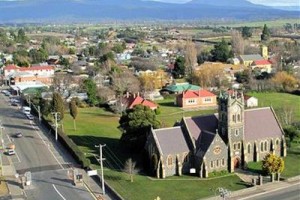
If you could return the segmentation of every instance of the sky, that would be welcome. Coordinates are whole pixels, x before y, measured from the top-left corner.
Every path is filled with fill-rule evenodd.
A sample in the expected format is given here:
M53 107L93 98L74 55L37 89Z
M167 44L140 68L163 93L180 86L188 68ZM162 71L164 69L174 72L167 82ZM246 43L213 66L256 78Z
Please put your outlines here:
M300 4L299 0L248 0L251 2L257 4L265 5L270 6L300 6ZM190 1L191 0L157 0L155 1L171 2L178 3L182 3Z
M299 6L300 8L300 1L298 0L247 0L253 3L258 4L270 6ZM168 2L177 3L184 3L192 0L151 0L154 1ZM0 0L0 2L3 1L32 1L30 0ZM48 0L50 1L52 0ZM75 1L77 0L73 0ZM81 0L83 1L85 0Z

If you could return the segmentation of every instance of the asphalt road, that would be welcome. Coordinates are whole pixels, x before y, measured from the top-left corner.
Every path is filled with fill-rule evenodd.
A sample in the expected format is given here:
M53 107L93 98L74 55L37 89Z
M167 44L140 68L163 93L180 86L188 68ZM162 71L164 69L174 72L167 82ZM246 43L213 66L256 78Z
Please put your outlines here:
M32 120L27 119L18 107L10 106L8 97L7 97L0 93L0 119L4 128L4 132L3 136L4 142L7 146L11 143L15 144L16 155L9 156L14 165L17 172L22 175L26 172L31 172L32 182L30 186L24 191L29 199L43 200L80 199L89 200L93 199L91 195L84 186L75 187L71 182L68 176L68 168L64 168L66 163L61 163L55 155L58 153L49 147L53 144L46 138ZM20 138L15 137L16 132L21 132L24 136Z
M247 198L247 200L299 200L300 198L300 185L299 183L286 188L280 189L276 191L273 191L265 193L259 195L255 195L254 197Z

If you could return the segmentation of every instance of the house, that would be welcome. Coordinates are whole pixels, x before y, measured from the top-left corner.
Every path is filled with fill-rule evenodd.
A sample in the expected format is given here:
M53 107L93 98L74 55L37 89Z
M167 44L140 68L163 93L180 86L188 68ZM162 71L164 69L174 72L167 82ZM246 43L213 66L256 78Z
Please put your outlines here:
M180 94L176 96L176 105L183 108L183 109L190 108L209 108L216 107L217 105L216 95L208 91L203 89L198 89L200 90L192 91L194 90L189 90L185 91Z
M245 106L248 107L257 107L258 105L258 100L257 98L252 96L244 95Z
M179 94L183 92L188 90L197 91L200 89L200 86L190 84L186 82L184 83L177 83L169 85L162 90L167 91L171 93Z
M245 110L243 93L234 92L232 93L224 92L219 95L218 100L218 113L203 116L193 117L184 117L178 125L174 127L151 130L146 142L145 147L152 172L158 178L164 178L168 176L195 173L202 178L209 177L210 173L225 170L232 172L239 168L246 168L248 162L257 162L261 160L269 153L284 157L286 156L286 143L283 131L273 109L269 107Z
M253 63L255 61L260 60L264 60L264 59L261 55L257 54L253 54L249 55L240 55L239 57L241 65L242 64L246 67L250 67Z
M257 60L255 61L251 64L251 66L252 70L257 69L262 72L264 72L271 73L272 69L272 63L268 60Z
M138 94L137 95L133 94L135 95L129 95L129 93L128 92L123 100L123 104L127 105L128 110L129 109L131 109L136 105L142 105L147 106L152 110L154 110L158 108L158 105L153 102L146 99L145 99Z
M50 85L52 82L54 74L54 68L55 67L46 65L47 66L39 66L25 67L21 67L14 65L8 65L3 68L4 75L4 79L8 82L9 86L11 84L15 84L23 82L33 82L38 81L48 85Z

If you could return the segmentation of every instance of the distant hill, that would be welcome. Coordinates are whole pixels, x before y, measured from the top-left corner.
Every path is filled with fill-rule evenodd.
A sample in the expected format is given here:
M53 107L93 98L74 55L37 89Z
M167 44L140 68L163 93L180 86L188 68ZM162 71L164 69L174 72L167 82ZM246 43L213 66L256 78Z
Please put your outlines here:
M11 22L43 22L47 21L60 22L73 21L94 21L106 19L127 20L154 20L158 19L169 20L183 20L206 19L211 19L250 20L259 19L290 18L294 18L299 17L299 11L292 11L280 10L269 7L257 5L251 3L245 0L219 0L215 1L203 0L196 0L183 4L166 3L150 1L136 0L25 0L23 1L0 1L0 23Z

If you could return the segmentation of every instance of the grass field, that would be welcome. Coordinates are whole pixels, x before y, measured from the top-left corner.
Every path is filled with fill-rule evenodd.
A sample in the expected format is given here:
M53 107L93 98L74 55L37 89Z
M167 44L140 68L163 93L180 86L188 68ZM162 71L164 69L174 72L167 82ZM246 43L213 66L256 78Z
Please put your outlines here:
M234 27L248 26L251 27L263 27L265 23L269 27L281 27L287 23L292 23L290 24L299 23L299 19L279 19L277 20L269 20L257 21L253 21L237 23L231 23L227 24L227 26ZM225 26L224 24L223 26Z
M203 180L192 177L179 177L163 180L150 179L144 175L135 175L133 184L129 181L129 177L121 171L124 167L124 162L130 155L121 150L119 144L119 139L121 135L118 125L119 116L106 111L101 108L83 108L78 110L79 112L76 120L77 130L75 131L73 127L73 121L70 115L66 113L64 120L64 130L86 155L91 158L94 167L97 167L97 162L94 155L99 153L99 150L94 146L100 144L107 144L103 151L106 159L104 163L105 169L105 178L109 184L119 192L126 199L147 199L152 200L158 196L162 199L197 199L214 195L214 189L218 187L224 187L230 190L238 190L246 187L236 175L209 180ZM217 110L184 111L173 104L173 99L158 101L162 113L157 118L162 121L165 126L173 126L176 120L180 120L183 116L194 116L213 113ZM283 103L290 104L296 108L299 97L294 95L275 93L250 93L250 95L256 96L259 100L260 106L267 106L272 105L276 109L281 107ZM286 161L286 169L282 176L290 177L298 174L295 163L299 160L299 152L294 154L289 151ZM298 112L297 119L300 117ZM255 163L257 167L259 163Z
M281 175L283 178L287 178L295 176L300 175L300 167L299 169L300 163L300 141L296 141L298 142L293 142L291 148L288 149L287 153L287 157L284 158L285 166L285 168ZM251 171L262 174L262 163L261 161L259 162L253 162L249 163L248 167L250 171Z
M280 111L281 108L285 107L289 107L293 109L294 111L294 121L300 121L300 96L285 93L281 93L269 92L264 93L250 92L252 93L248 93L248 95L258 98L258 101L259 107L271 106L273 107L275 111L277 116L279 117Z

